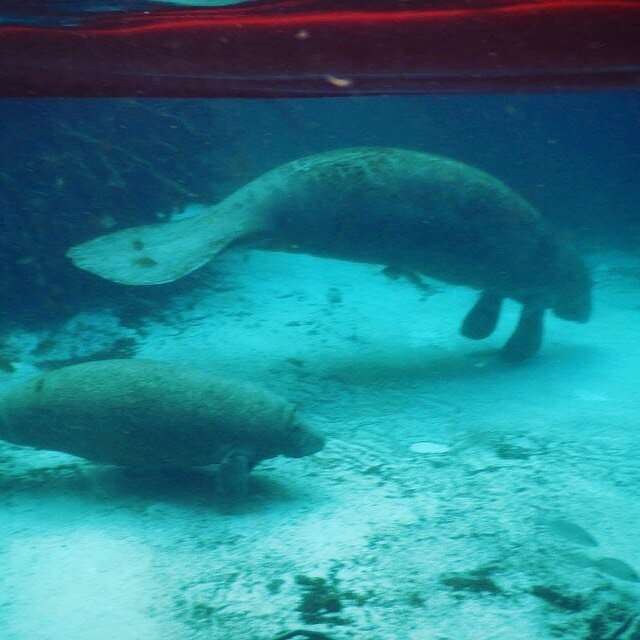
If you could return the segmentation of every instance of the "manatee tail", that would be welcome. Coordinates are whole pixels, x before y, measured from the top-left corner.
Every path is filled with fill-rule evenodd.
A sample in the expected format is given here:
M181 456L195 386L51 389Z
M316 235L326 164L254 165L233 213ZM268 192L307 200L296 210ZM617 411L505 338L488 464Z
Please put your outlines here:
M201 267L230 244L247 235L250 231L247 219L241 215L231 218L217 214L215 207L206 213L184 219L145 226L133 227L99 237L69 249L66 254L77 267L118 283L133 285L150 285L171 282Z

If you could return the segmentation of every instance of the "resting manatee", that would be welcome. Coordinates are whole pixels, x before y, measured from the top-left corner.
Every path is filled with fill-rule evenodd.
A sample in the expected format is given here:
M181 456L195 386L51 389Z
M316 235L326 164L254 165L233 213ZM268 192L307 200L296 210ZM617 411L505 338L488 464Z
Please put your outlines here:
M6 393L0 400L0 437L15 444L65 452L99 462L127 466L153 468L181 468L219 463L221 479L228 482L224 490L245 491L247 474L259 461L279 455L298 457L313 454L322 448L324 439L305 430L290 403L254 385L212 376L193 368L142 360L118 359L92 362L66 367L40 376Z
M131 228L100 237L68 250L68 255L77 266L119 283L142 285L170 282L200 267L225 248L242 245L386 265L481 290L480 298L463 322L462 334L473 339L483 339L494 331L504 297L519 301L523 306L518 326L502 351L505 358L515 362L535 354L541 343L544 310L550 307L559 318L586 323L591 311L591 281L586 266L573 248L559 239L533 207L499 180L474 168L449 159L408 150L389 148L354 148L328 152L292 161L258 177L200 216L148 226Z

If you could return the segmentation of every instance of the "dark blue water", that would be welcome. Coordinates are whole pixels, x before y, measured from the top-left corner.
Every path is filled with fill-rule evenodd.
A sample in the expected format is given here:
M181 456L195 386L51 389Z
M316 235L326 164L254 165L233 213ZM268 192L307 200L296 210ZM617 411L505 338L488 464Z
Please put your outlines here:
M613 243L627 245L640 227L640 183L637 178L640 161L640 133L636 93L600 94L330 99L320 100L193 101L73 100L7 101L0 103L3 153L0 162L4 185L1 195L3 232L2 311L6 318L64 316L79 298L109 295L122 302L122 291L97 280L88 280L63 258L65 248L88 238L106 227L113 229L148 222L192 202L214 202L261 173L291 159L329 149L361 145L400 146L449 156L495 174L531 201L562 231L587 244Z

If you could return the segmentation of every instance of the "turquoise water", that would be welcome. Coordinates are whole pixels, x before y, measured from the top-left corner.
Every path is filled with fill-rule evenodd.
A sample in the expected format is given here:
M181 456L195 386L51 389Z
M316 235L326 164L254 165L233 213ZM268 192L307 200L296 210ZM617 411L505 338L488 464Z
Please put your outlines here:
M0 638L8 640L192 639L267 640L280 637L385 640L638 638L639 508L638 412L640 253L638 94L627 93L571 95L372 98L262 101L8 101L0 104L5 152L0 163L2 245L0 335L0 390L4 394L44 374L65 367L103 359L128 358L166 362L257 385L294 404L309 429L327 439L322 450L304 457L264 457L250 473L245 496L221 494L215 468L128 469L6 442L0 443ZM118 284L78 268L64 254L70 247L136 225L191 219L282 163L319 153L351 147L394 147L441 155L483 170L503 181L540 211L561 243L575 245L593 279L593 316L583 325L546 314L542 348L524 363L505 363L498 353L518 321L519 303L506 300L495 334L479 342L459 336L459 325L477 298L473 289L434 278L433 273L381 272L388 264L313 256L303 247L237 246L175 282L147 287ZM397 184L387 181L349 201L350 210L363 217ZM70 439L92 431L101 447L99 424L75 414L54 425ZM328 216L340 208L344 191L327 181L318 196ZM156 379L157 405L192 401ZM178 237L167 261L210 231L198 222L195 234ZM110 424L96 391L84 391L87 405ZM194 418L180 422L158 422L178 434L193 429ZM386 247L397 228L392 217L379 238ZM125 437L117 402L112 425L116 437ZM454 200L465 191L459 182L449 186ZM317 210L307 200L296 216ZM407 185L394 198L407 203ZM250 449L253 435L239 439Z

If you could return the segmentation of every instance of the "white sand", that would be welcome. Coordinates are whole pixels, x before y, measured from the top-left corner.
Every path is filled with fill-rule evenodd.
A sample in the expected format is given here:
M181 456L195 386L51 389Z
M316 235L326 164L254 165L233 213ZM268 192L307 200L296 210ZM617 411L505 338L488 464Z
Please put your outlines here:
M48 358L77 357L126 336L138 339L137 356L192 364L211 371L256 381L296 401L314 426L328 436L326 449L312 458L267 460L253 474L250 499L234 506L216 498L208 471L174 477L139 477L60 455L7 446L0 449L0 639L5 640L270 640L285 630L304 628L325 632L331 639L393 640L607 638L637 609L637 586L597 572L588 558L616 557L640 571L640 393L640 257L612 253L595 255L595 315L585 327L547 318L545 343L539 357L517 368L499 364L494 353L515 324L516 305L507 306L498 334L479 344L457 336L458 326L474 298L473 292L436 283L428 296L405 281L388 281L378 267L281 254L253 252L229 254L201 273L211 290L168 304L170 320L145 326L144 336L123 328L107 314L85 315L57 334ZM297 609L307 588L295 581L300 575L332 581L343 605L340 625L304 623ZM34 374L37 359L28 353L39 337L23 333L13 335L17 372L0 374L2 389ZM599 541L599 547L583 548L537 523L541 517L561 518L581 526ZM555 606L530 592L537 585L580 599ZM449 451L432 453L412 450L424 442L448 445ZM593 634L602 615L603 632Z

